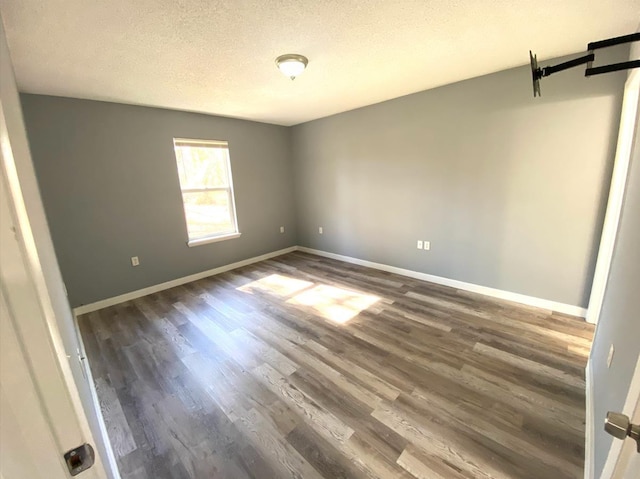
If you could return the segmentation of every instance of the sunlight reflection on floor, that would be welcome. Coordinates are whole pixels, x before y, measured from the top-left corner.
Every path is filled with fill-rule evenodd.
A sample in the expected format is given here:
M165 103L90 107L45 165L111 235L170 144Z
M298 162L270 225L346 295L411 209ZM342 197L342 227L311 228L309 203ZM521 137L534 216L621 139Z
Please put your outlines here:
M310 307L325 318L339 324L344 324L361 312L380 300L377 296L359 293L331 286L323 285L319 285L311 289L303 292L288 300L287 303L306 306Z
M287 296L307 288L313 286L313 283L284 276L277 274L273 274L266 277L252 282L236 289L244 292L251 293L255 290L272 293L281 296Z
M346 323L361 312L378 302L380 298L374 295L366 294L329 285L314 285L314 283L277 274L274 274L247 284L237 289L246 293L264 292L284 297L296 294L285 302L301 307L307 307L323 317L338 324Z

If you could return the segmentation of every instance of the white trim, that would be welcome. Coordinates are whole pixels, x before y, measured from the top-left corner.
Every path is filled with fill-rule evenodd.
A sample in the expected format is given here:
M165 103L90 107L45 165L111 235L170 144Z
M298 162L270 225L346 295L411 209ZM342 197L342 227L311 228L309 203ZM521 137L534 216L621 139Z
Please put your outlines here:
M287 248L197 273L145 288L74 308L74 314L79 315L94 311L194 281L295 251L300 251L372 268L476 293L487 296L501 299L584 318L588 310L584 308L507 291L492 288L433 275L342 255L300 246L293 246Z
M587 310L581 307L557 302L488 287L460 281L415 271L378 263L342 255L304 247L298 247L299 251L317 255L393 273L459 289L519 303L576 316L585 317Z
M609 195L591 291L586 319L589 323L596 324L600 314L603 302L615 245L625 192L629 166L634 142L634 133L638 116L638 103L640 92L640 72L634 71L629 74L625 86L619 132Z
M232 233L210 237L206 237L190 240L187 243L188 246L191 247L227 240L237 238L241 236L241 232Z
M640 402L640 356L639 354L636 364L623 409L620 412L633 419L634 413ZM624 444L624 440L619 440L613 439L600 479L610 479L614 477L614 473L617 473L616 469Z
M261 261L292 252L297 250L297 246L290 247L222 266L183 277L120 295L77 307L73 311L76 316L108 307L117 304L141 297L207 277L215 275Z
M183 147L199 147L219 148L228 149L228 140L203 140L183 138L174 137L174 146ZM179 145L176 143L185 143Z
M593 400L594 395L592 369L591 366L591 360L589 357L585 370L585 391L586 411L585 420L586 418L585 429L585 452L584 475L584 479L594 479L594 460L595 414Z

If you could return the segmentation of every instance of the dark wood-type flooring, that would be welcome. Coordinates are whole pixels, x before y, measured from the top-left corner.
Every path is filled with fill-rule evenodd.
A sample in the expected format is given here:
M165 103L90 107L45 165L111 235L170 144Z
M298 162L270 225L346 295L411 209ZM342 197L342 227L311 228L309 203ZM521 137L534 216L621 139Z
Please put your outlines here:
M216 478L228 479L312 478L583 478L584 436L584 368L594 329L583 320L320 257L296 252L84 315L78 321L109 434L123 479Z

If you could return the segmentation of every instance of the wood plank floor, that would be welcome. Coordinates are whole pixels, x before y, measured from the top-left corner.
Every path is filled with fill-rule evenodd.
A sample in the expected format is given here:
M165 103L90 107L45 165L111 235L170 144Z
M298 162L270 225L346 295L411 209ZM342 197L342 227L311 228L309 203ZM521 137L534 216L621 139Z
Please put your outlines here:
M497 300L396 275L296 252L81 316L79 324L109 434L123 479L202 478L244 479L293 478L583 478L584 438L584 368L594 328L578 318Z

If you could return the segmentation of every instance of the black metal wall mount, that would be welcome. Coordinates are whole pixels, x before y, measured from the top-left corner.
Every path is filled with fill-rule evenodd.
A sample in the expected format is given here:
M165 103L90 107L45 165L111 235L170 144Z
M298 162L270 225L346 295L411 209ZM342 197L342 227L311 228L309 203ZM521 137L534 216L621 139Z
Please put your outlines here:
M587 45L588 54L575 59L552 66L540 68L537 63L537 56L530 51L530 62L532 77L534 97L541 96L540 87L540 79L549 75L584 64L588 64L584 74L587 77L600 74L640 67L640 60L634 60L595 67L591 65L595 60L595 50L631 42L640 41L640 32L590 43Z

